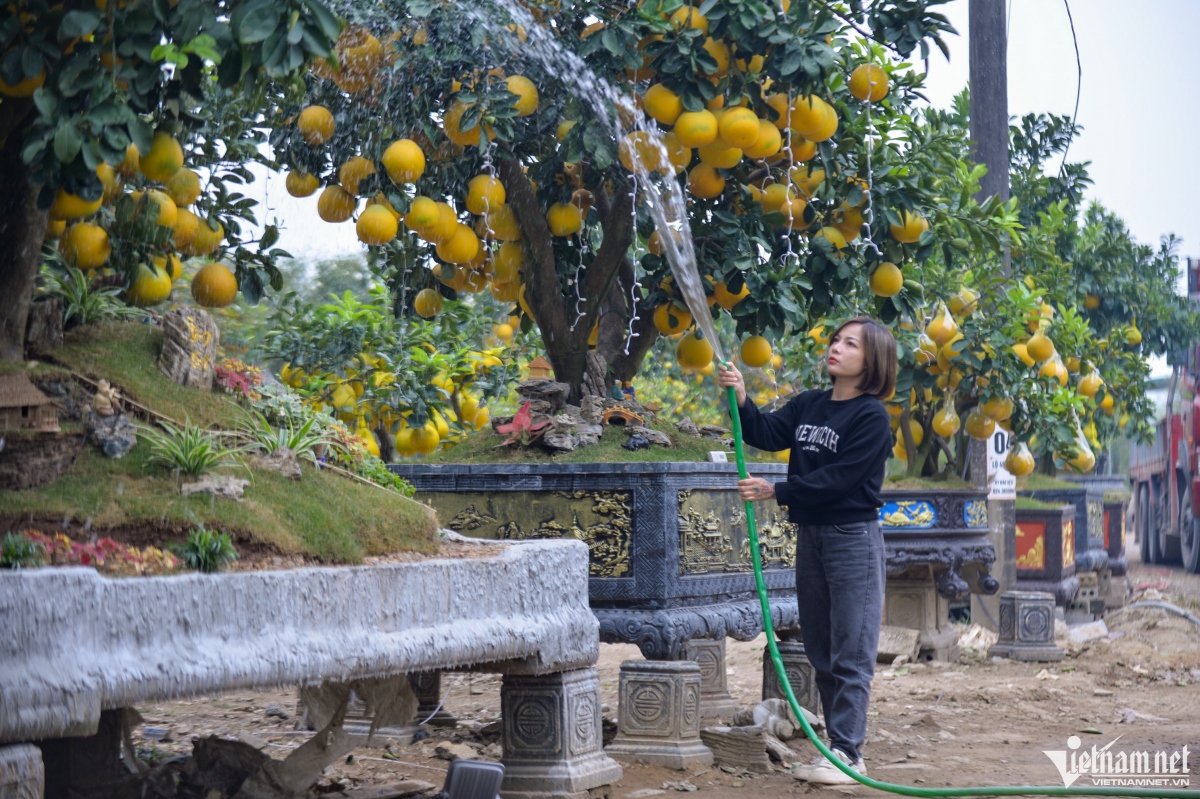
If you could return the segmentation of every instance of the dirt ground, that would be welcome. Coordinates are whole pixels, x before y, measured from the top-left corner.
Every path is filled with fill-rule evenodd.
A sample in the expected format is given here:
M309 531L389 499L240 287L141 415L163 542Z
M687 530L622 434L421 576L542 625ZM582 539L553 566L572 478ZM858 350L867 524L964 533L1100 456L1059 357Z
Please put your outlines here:
M1061 785L1061 777L1043 750L1065 750L1068 736L1080 735L1085 751L1121 738L1113 751L1200 749L1200 627L1157 610L1133 610L1109 619L1110 637L1070 647L1066 660L1054 665L988 659L980 649L965 649L956 663L917 664L893 669L880 663L874 681L864 757L869 776L890 782L931 787L1020 784ZM500 677L467 674L444 678L445 706L460 722L456 729L430 728L430 738L415 743L394 741L386 748L363 748L327 770L321 789L335 791L419 778L441 787L448 762L436 758L434 746L444 740L466 743L481 751L480 759L498 759L498 748L478 733L482 726L499 719ZM296 692L289 690L233 694L138 708L146 722L135 730L135 743L144 754L190 753L192 738L216 734L264 743L269 754L281 758L312 734L295 729ZM625 765L623 779L612 786L612 797L633 799L695 789L729 797L751 792L764 799L820 790L863 796L877 792L859 785L821 789L793 779L789 766L777 765L770 774L752 774L725 763L681 772L642 765ZM1175 568L1146 567L1133 563L1129 578L1145 598L1162 598L1200 616L1200 577ZM760 701L763 638L749 642L728 641L728 689L739 702L749 705ZM605 718L615 720L620 662L641 657L634 646L602 645L599 663ZM797 762L809 762L818 752L803 736L790 742ZM267 715L268 709L287 713L287 719ZM168 741L156 740L166 729ZM1200 787L1200 775L1189 786Z

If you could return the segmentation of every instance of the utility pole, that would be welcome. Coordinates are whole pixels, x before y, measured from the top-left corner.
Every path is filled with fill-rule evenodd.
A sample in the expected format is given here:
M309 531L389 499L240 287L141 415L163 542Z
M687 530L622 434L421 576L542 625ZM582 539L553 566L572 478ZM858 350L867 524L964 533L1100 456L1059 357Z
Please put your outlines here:
M970 134L974 144L974 159L987 166L988 172L981 182L981 199L996 195L1005 202L1010 198L1009 175L1009 126L1007 100L1007 40L1005 0L969 0L969 34ZM1006 255L1004 267L1005 274L1009 275L1009 260Z

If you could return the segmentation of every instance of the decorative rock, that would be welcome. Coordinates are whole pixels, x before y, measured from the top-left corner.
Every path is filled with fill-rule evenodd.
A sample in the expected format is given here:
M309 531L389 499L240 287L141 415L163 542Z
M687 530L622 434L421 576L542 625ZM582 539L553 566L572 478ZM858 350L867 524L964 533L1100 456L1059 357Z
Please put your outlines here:
M577 445L579 447L590 446L598 444L600 440L599 436L589 433L580 432L576 435Z
M538 378L524 381L517 385L516 391L521 397L531 400L543 400L549 403L551 411L555 412L563 408L570 391L570 385L551 380ZM535 411L531 406L531 411Z
M603 425L599 424L583 423L576 427L575 431L577 435L588 435L598 438L602 436L604 431Z
M41 750L37 746L30 744L18 744L0 747L0 797L7 799L42 799L44 793L45 777Z
M164 342L159 358L159 367L172 381L182 385L207 391L211 390L214 362L220 338L219 331L211 315L202 309L182 308L170 311L163 316Z
M652 444L656 444L661 446L670 447L672 443L668 435L660 431L645 427L637 426L631 426L626 428L626 433L630 435L640 435Z
M756 726L738 727L717 726L700 729L701 742L710 749L715 763L738 767L750 771L760 773L769 773L771 769L767 750L766 733L764 729Z
M265 711L265 715L269 718L277 718L284 721L288 721L290 717L289 713L277 704L268 704Z
M82 433L59 433L7 434L0 437L3 444L0 448L0 490L22 490L36 487L52 481L70 469L75 460L85 447L86 439Z
M885 624L881 626L877 655L877 661L892 663L897 657L903 657L912 662L916 661L918 654L921 634L920 630Z
M28 319L25 344L27 350L37 353L47 352L60 348L63 343L63 325L64 313L63 302L60 297L46 297L32 303Z
M414 779L408 779L402 781L351 789L340 793L341 799L403 799L407 797L422 795L435 791L437 786L425 781Z
M602 425L602 415L604 408L603 397L588 395L584 395L581 400L581 416L586 423L593 425Z
M636 434L629 437L621 446L626 449L632 451L636 451L645 448L649 448L651 445L649 440L642 436Z
M182 484L180 488L182 496L188 496L199 493L205 493L241 501L244 489L251 481L226 475L217 475L207 474L202 476L195 482Z
M1024 661L1052 662L1063 660L1064 652L1054 642L1055 599L1054 594L1043 592L1009 591L1000 594L999 615L999 631L997 643L987 650L989 657L999 656Z
M130 451L137 442L136 428L126 415L119 413L105 417L99 415L93 410L89 410L84 418L85 429L90 443L98 447L107 457L117 459L122 457Z
M252 463L258 468L279 473L294 480L299 480L302 476L301 466L293 450L288 447L279 447L267 455L255 458Z
M451 761L458 759L470 760L475 758L478 753L472 748L464 744L459 744L447 742L443 742L438 744L435 749L435 756L440 759Z
M700 436L700 430L692 419L686 417L675 424L681 434L693 436Z
M614 757L682 770L696 764L711 765L714 754L701 742L699 729L701 680L699 665L690 661L631 661L621 664L619 689L618 735L606 750Z
M507 799L583 799L603 794L593 790L622 779L622 767L606 755L602 743L600 680L594 667L537 676L505 675L501 688L502 748L505 773L500 793Z
M729 429L715 425L706 424L698 427L699 436L715 440L723 440L729 438L731 432Z
M545 447L551 451L560 453L574 451L579 445L578 439L574 434L559 432L552 432L547 434L542 438L542 442Z

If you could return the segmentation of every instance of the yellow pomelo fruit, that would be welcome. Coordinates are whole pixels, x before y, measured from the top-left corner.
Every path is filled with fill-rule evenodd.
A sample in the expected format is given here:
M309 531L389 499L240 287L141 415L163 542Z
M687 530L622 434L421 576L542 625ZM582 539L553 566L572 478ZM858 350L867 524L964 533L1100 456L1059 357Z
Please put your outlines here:
M141 265L133 283L125 292L126 302L136 307L147 307L161 303L169 298L172 286L172 280L170 274L164 270L159 270L145 265Z
M758 123L759 132L755 142L744 149L744 156L756 160L764 159L774 155L779 152L782 146L782 138L778 129L770 122L759 118Z
M1051 358L1055 355L1055 348L1053 342L1040 331L1030 338L1026 344L1026 348L1029 356L1037 362L1044 362Z
M1035 459L1025 442L1018 442L1014 448L1006 456L1004 465L1006 470L1017 477L1025 476L1031 473L1035 466Z
M661 334L665 336L674 335L682 332L692 325L692 317L689 310L673 302L660 305L654 311L653 320L656 327Z
M885 71L880 67L874 64L862 64L854 69L850 77L848 87L852 95L861 101L868 102L877 102L885 98L889 91L889 80Z
M336 125L333 115L327 108L318 105L305 107L299 115L297 122L297 128L306 142L311 146L317 146L325 143L333 136Z
M682 100L677 94L662 84L655 84L648 88L642 100L644 108L647 114L660 123L666 125L674 125L683 111Z
M228 267L220 263L210 263L199 270L193 278L191 288L192 296L200 306L212 308L221 308L230 305L236 297L238 286L235 276Z
M58 245L59 253L66 262L82 270L92 269L102 266L111 255L111 245L106 231L98 225L86 222L79 222L66 229L62 235Z
M699 12L697 8L689 5L685 5L674 12L670 18L670 22L675 29L689 28L699 30L706 35L709 29L709 24L707 18Z
M893 238L902 243L912 244L917 242L922 234L928 227L928 222L921 215L902 209L898 212L902 223L898 225L892 224L888 225Z
M431 198L424 196L418 196L414 200L408 213L404 216L405 225L415 232L419 232L428 228L437 223L440 214L437 204Z
M496 178L486 174L479 174L468 183L468 192L465 203L468 211L474 214L483 215L491 209L497 208L506 202L506 192L502 183Z
M725 178L712 166L706 163L701 163L692 168L688 176L688 188L692 195L701 199L712 199L721 195L725 186Z
M967 414L968 415L965 421L965 429L968 435L973 438L983 440L989 438L995 430L995 420L984 412L978 405Z
M51 219L71 220L90 215L100 209L103 201L103 196L98 197L93 201L86 200L59 187L56 198L50 210Z
M375 174L376 170L374 163L362 156L353 156L340 166L338 173L339 183L348 193L355 195L359 193L359 182L370 175Z
M518 117L524 117L532 115L537 110L539 99L538 89L531 80L523 76L516 75L506 78L507 90L518 97L514 105Z
M425 154L417 143L409 139L400 139L390 144L381 158L382 163L391 180L397 184L414 183L423 176L426 164Z
M320 181L316 176L306 172L293 171L288 173L285 183L286 189L291 196L301 198L310 196L320 187Z
M769 340L760 335L754 335L746 339L741 345L740 354L744 363L751 368L762 368L771 362L772 350Z
M718 138L718 126L716 117L709 111L704 109L694 112L685 112L679 115L674 128L674 133L679 142L684 146L690 148L703 147L713 143Z
M182 168L184 159L182 148L179 142L165 132L159 131L154 134L150 150L140 156L139 169L146 178L153 181L164 182Z
M676 360L681 367L695 370L699 370L711 364L714 352L712 345L705 339L697 337L696 332L690 332L681 337L676 347Z
M552 235L562 237L570 236L578 232L582 227L582 218L580 208L574 204L555 203L547 211L546 219Z
M870 287L873 293L882 297L893 297L902 290L904 280L902 272L896 264L889 262L882 262L870 277Z
M464 265L469 263L476 258L481 247L480 241L474 232L469 226L459 223L453 236L443 243L437 245L436 250L439 258L453 264Z
M733 169L742 160L743 152L740 148L729 147L719 139L708 145L698 148L699 157L703 164L720 169Z
M496 284L504 284L516 281L524 265L523 245L519 242L506 242L501 243L494 255L492 261L492 281Z
M426 288L418 292L414 300L414 309L418 314L424 318L431 318L437 315L442 310L443 304L443 299L440 293L434 289Z
M754 112L746 108L731 108L721 116L718 127L718 137L729 147L743 149L751 147L757 142L759 134L759 121Z
M952 405L948 405L937 412L934 416L932 423L932 428L936 433L944 438L949 438L959 431L961 421Z
M351 218L357 205L356 198L339 185L329 185L324 189L319 197L317 206L318 214L322 220L332 223L341 223Z
M178 207L189 206L199 198L201 191L201 185L199 175L193 170L186 168L180 168L166 180L166 193Z
M386 244L394 239L398 232L398 223L395 217L385 206L377 204L368 205L356 222L356 232L359 240L365 244L376 246Z

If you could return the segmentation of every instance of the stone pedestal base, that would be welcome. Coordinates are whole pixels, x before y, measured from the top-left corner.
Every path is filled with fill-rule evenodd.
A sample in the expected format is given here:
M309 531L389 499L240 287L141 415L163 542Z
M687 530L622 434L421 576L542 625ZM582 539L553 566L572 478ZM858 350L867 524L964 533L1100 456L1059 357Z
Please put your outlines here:
M501 688L502 743L505 772L500 795L505 799L584 799L589 791L622 779L622 768L607 756L602 748L600 682L595 668L588 668L540 676L505 675Z
M957 635L949 621L949 600L939 594L933 580L905 580L888 578L886 583L883 623L918 630L920 634L918 657L924 661L954 661L957 657Z
M1080 617L1091 616L1093 620L1104 612L1105 603L1100 584L1102 572L1088 571L1077 574L1079 579L1080 587L1075 597L1065 608L1066 612L1075 614Z
M821 716L820 700L816 684L814 668L806 656L803 643L799 641L780 640L778 646L792 690L801 706L815 715ZM775 698L787 700L774 665L771 660L769 650L764 650L762 698L766 700Z
M29 744L0 746L0 799L44 799L45 775L41 752L36 746Z
M999 636L997 643L988 649L988 655L1004 657L1024 661L1052 662L1062 660L1065 654L1054 642L1055 599L1053 595L1045 592L1025 592L1013 591L1002 594L1000 599Z
M699 666L701 679L700 710L701 719L731 719L733 715L740 707L727 690L726 655L726 638L712 640L697 639L689 641L685 648L685 659L694 662Z
M1131 595L1131 588L1127 576L1115 576L1110 578L1108 586L1108 591L1104 598L1106 605L1106 609L1113 609L1122 607L1129 603Z
M456 718L447 712L444 707L439 707L444 693L440 671L413 673L408 676L409 682L419 702L417 711L415 715L414 723L419 724L428 720L427 725L439 727L455 727L458 723Z
M611 757L630 762L642 762L681 770L696 764L710 765L713 761L712 753L701 741L699 735L701 678L699 665L691 661L626 661L621 665L619 691L618 734L606 750Z

